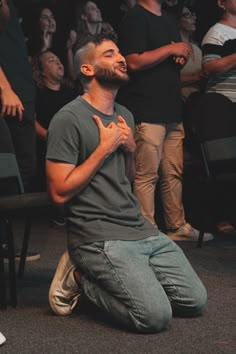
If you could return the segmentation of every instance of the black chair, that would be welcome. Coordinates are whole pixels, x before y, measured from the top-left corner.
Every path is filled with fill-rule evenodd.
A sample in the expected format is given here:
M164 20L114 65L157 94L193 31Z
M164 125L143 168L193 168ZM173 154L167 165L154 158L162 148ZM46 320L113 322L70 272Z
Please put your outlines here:
M200 145L205 176L205 181L209 188L214 180L215 181L223 176L235 175L236 171L236 105L231 102L228 98L220 94L214 93L210 93L202 96L200 101L194 112L192 123L192 129L198 140ZM199 235L197 246L201 248L204 236L204 230L201 228Z
M40 193L33 193L25 194L20 174L15 155L14 153L5 153L0 152L0 184L1 188L0 201L0 218L6 227L6 234L8 249L9 278L10 304L16 308L17 302L16 275L15 268L14 236L13 234L12 223L15 217L19 215L25 218L24 234L19 265L18 276L23 277L27 252L31 229L31 222L33 214L42 208L52 205L46 192ZM0 279L1 283L0 298L0 307L4 310L7 306L7 300L6 296L7 284L5 279L3 245L5 241L0 238ZM6 187L4 192L3 186Z

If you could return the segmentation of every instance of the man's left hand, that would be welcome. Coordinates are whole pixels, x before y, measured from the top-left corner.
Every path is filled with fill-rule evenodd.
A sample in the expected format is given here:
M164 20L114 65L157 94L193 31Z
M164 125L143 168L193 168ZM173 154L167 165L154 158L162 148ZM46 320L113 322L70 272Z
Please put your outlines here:
M122 132L122 143L121 147L127 152L134 152L136 148L136 146L131 128L129 127L123 117L119 116L117 118L119 122L118 121L117 125L120 129Z

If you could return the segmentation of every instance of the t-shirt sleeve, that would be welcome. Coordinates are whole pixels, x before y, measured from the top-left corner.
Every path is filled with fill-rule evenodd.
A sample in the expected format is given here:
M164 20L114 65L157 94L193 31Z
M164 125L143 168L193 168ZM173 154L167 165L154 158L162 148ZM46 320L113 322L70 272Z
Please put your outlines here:
M120 26L119 31L119 40L118 45L120 49L122 54L126 56L126 55L136 53L140 54L146 51L147 41L146 36L146 32L144 29L146 26L145 21L145 17L137 13L135 14L131 14L126 16L123 20Z
M77 124L75 124L75 116L71 112L64 110L60 110L53 118L50 124L47 134L47 147L46 160L54 160L58 161L72 164L77 165L79 157L79 146L80 138Z
M202 49L203 57L202 59L203 63L213 60L221 58L222 56L223 45L225 40L222 34L216 30L210 29L203 39L202 44Z

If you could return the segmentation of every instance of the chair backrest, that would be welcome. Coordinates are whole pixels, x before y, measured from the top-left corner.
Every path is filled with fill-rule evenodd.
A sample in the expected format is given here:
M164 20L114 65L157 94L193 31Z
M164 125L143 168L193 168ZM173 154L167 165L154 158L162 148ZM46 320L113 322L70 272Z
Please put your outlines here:
M204 148L207 160L210 161L216 161L231 160L236 159L236 136L232 136L234 137L230 137L206 141L202 144Z
M226 97L217 93L209 93L202 96L197 107L196 107L192 123L193 130L199 142L201 148L206 174L209 178L213 173L214 175L224 173L230 173L234 172L236 164L236 118L235 120L236 110L235 105Z
M24 189L18 166L15 155L14 153L0 153L0 183L2 184L3 181L5 181L4 186L6 185L7 186L8 181L13 181L17 187L18 189L18 194L20 194L24 193ZM7 190L9 191L6 191L7 194L15 194L15 191ZM10 186L11 184L12 183L8 184Z
M235 105L230 99L225 96L221 94L215 93L207 93L202 96L195 108L193 113L192 122L192 126L193 130L197 137L200 142L202 142L224 138L229 137L236 136L236 123L235 114L236 110Z

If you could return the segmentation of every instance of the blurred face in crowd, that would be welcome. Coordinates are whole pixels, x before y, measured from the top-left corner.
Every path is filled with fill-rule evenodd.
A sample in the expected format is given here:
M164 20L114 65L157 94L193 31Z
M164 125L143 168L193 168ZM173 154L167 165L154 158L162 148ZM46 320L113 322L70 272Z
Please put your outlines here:
M195 31L196 29L196 17L195 13L190 10L189 8L185 7L183 7L182 13L179 19L179 29L184 32L191 33Z
M64 67L59 58L53 53L49 51L44 53L43 53L40 58L41 66L41 70L42 78L51 81L60 81L63 79L64 73Z
M82 15L82 19L83 19L88 22L96 23L98 22L102 22L102 18L100 9L97 6L93 1L88 1L85 6L84 10L84 14Z
M135 6L137 4L137 0L125 0L124 2L127 7L127 8L131 8Z
M53 14L50 9L46 8L45 8L43 9L42 9L39 20L40 29L43 31L46 31L50 33L54 33L56 30L56 22Z
M178 0L165 0L164 2L170 7L172 7L178 4Z

